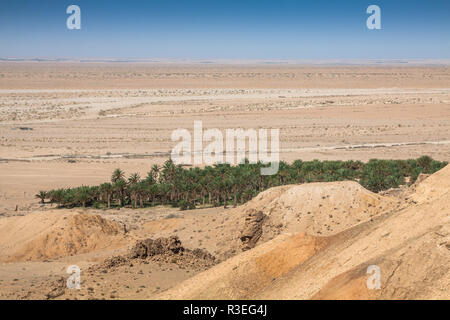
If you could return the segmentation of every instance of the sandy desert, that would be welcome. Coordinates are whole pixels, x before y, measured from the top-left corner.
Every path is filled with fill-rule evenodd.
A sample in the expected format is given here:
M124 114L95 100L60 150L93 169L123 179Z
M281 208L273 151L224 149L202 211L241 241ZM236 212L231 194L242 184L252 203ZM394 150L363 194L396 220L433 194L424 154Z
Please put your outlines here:
M371 192L354 181L318 182L278 186L261 192L245 204L227 208L206 206L185 211L166 205L141 208L61 208L49 202L43 204L34 196L41 190L97 185L109 179L113 170L119 168L145 176L154 164L161 165L167 160L174 145L170 135L177 127L192 130L194 120L202 120L204 128L280 128L280 159L290 163L296 160L332 160L413 159L427 155L438 161L450 161L450 62L315 64L252 62L122 62L92 61L52 62L0 61L0 299L450 299L450 165L430 175L420 175L416 182L378 193ZM73 264L81 268L81 289L69 289L67 268ZM369 289L367 269L373 265L380 266L381 288Z

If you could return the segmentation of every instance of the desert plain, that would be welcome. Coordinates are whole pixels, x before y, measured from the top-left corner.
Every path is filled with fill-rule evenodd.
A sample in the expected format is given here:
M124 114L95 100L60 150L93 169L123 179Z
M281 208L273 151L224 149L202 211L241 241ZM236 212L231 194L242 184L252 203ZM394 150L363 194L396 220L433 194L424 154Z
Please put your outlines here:
M204 128L280 129L280 159L289 162L296 160L331 160L408 159L428 155L439 161L450 161L450 67L449 63L374 63L334 64L181 62L4 62L0 63L0 299L446 299L450 298L450 166L398 190L376 194L351 181L281 186L264 191L248 202L235 208L208 207L184 211L167 206L133 209L58 208L53 204L40 204L34 195L40 190L99 184L108 180L116 167L145 176L152 166L167 160L174 145L170 133L179 128L193 129L194 120L202 120ZM67 289L67 267L78 265L81 271L81 289ZM380 266L381 286L375 290L367 287L367 268L372 265ZM243 240L253 242L249 248ZM155 243L144 239L161 239Z

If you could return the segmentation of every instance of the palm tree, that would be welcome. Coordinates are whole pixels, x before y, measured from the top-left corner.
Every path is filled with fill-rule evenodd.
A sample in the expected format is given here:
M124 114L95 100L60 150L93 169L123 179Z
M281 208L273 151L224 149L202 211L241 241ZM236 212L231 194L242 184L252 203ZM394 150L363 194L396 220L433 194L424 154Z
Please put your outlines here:
M100 192L104 195L106 195L107 203L107 207L110 208L111 206L111 199L114 189L112 184L110 183L103 183L100 187Z
M74 206L77 204L76 199L76 194L75 196L76 190L77 189L69 189L71 188L63 190L61 204L62 206L69 207Z
M289 179L290 174L289 169L290 169L289 165L284 162L285 161L280 161L279 164L278 176L279 178L280 184L283 185L287 184Z
M142 209L144 206L144 198L148 198L149 193L149 189L147 183L146 185L145 181L141 181L138 185L138 190L139 204Z
M82 207L86 207L86 203L92 199L91 196L90 188L86 186L82 186L75 191L75 202L81 203L82 205Z
M170 198L170 195L172 188L173 187L169 184L164 184L164 183L158 185L158 192L161 196L161 202L162 204L166 204Z
M157 180L159 176L159 173L161 168L156 164L154 164L151 169L150 174L152 176L154 181L158 181Z
M164 163L161 174L162 180L165 182L173 182L175 178L176 174L176 167L172 160L170 159Z
M132 173L128 179L129 184L137 184L140 180L140 175L137 173L133 173L133 175Z
M112 183L116 183L119 180L124 179L124 172L120 169L118 168L114 170L111 177L111 181Z
M90 188L89 186L89 191L91 199L90 200L94 202L100 201L101 196L100 187L98 186L91 186Z
M137 202L139 191L139 185L137 184L132 184L130 187L130 194L132 202L133 209L137 207Z
M230 177L227 177L226 179L222 181L221 186L221 192L224 204L224 208L227 208L227 203L229 196L232 184L232 181Z
M50 190L52 191L48 192L51 204L52 203L57 203L59 207L60 206L62 205L66 190L65 190L61 188L56 190Z
M148 189L148 193L151 199L151 202L154 207L155 203L155 200L158 194L158 185L154 184L151 184Z
M114 192L117 196L117 198L119 202L119 206L122 206L123 204L125 188L126 188L126 184L125 180L121 179L118 179L113 185Z
M39 193L35 195L35 197L40 199L41 200L41 204L44 204L45 202L46 197L47 199L47 192L41 190L40 192L39 190Z

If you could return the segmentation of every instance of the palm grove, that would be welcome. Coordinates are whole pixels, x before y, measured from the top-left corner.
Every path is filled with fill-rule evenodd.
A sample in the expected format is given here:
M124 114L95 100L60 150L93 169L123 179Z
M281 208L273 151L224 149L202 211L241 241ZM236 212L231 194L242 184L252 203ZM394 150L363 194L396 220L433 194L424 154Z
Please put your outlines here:
M356 181L369 190L377 192L409 183L413 183L420 173L431 174L444 167L448 163L436 161L427 156L416 159L404 160L381 160L373 159L366 163L359 161L305 161L297 160L290 164L283 162L279 162L279 170L277 174L269 176L259 175L263 163L251 164L247 161L234 167L228 164L218 164L201 168L186 168L174 164L172 160L167 160L161 168L155 164L144 178L135 172L127 177L122 170L116 169L112 174L110 181L97 186L84 186L73 188L63 188L47 191L40 191L36 196L43 204L47 199L61 207L92 206L99 208L121 207L126 206L134 208L140 207L170 204L183 210L188 209L193 209L199 206L224 206L241 204L249 200L262 191L272 187L283 185L316 182L325 182L349 180Z

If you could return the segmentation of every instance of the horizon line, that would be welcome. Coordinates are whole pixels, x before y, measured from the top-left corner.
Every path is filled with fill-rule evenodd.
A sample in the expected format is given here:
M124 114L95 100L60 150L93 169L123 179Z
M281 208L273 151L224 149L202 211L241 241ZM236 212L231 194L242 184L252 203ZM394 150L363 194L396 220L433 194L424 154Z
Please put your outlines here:
M439 65L450 65L450 58L382 58L347 58L325 59L291 59L269 58L265 59L257 58L166 58L128 58L106 57L99 58L97 57L14 57L9 56L5 57L0 56L0 62L42 62L99 63L152 63L156 64L160 63L197 64L264 64L268 65L273 64L288 64L292 65L299 64L338 65L355 65L368 64L372 65L391 64L398 64L405 65L409 64L418 65L426 64Z

